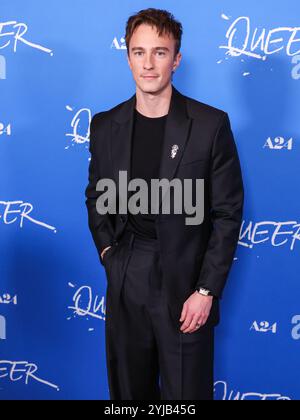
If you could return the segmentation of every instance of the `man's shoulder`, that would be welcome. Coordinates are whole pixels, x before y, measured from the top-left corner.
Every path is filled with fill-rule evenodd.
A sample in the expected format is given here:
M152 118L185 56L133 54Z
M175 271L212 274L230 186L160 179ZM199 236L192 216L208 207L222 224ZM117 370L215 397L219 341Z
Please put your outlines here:
M200 101L190 97L184 95L186 100L189 113L192 118L201 120L205 119L207 121L216 122L216 123L224 119L227 114L225 111L209 104Z
M133 98L130 98L104 111L99 112L94 115L92 119L92 123L97 123L102 121L106 121L111 119L115 117L114 116L118 114L118 113L123 107L125 105Z

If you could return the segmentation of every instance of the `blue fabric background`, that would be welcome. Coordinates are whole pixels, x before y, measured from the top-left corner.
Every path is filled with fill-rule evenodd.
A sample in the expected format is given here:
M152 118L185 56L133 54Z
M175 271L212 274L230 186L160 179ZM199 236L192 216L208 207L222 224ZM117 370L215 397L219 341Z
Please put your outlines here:
M300 84L300 41L292 43L290 54L287 49L293 28L300 26L300 3L295 0L257 2L231 0L203 2L192 0L182 2L166 1L70 0L46 2L1 0L0 22L16 22L0 28L0 331L0 399L108 399L105 357L104 327L106 278L88 229L84 192L87 182L89 157L88 144L90 115L108 109L130 97L134 92L135 86L126 58L123 39L126 21L131 14L149 6L170 10L183 24L182 63L174 78L174 85L183 93L228 112L239 151L245 185L245 210L240 242L222 303L222 322L217 329L216 352L216 399L277 399L283 397L298 399L300 395L299 377L300 315L299 251L300 243L299 156L300 126L299 104ZM245 22L249 22L249 40L242 55L228 54L226 33L234 22L240 17L248 17L235 24L234 47L242 49L247 35ZM260 45L252 50L250 45L254 34L257 41L264 28L262 41L265 49L280 51L265 55ZM18 41L15 34L25 32L19 24L27 24L27 32ZM271 35L267 44L269 31L283 27L288 29ZM300 38L300 30L294 38Z

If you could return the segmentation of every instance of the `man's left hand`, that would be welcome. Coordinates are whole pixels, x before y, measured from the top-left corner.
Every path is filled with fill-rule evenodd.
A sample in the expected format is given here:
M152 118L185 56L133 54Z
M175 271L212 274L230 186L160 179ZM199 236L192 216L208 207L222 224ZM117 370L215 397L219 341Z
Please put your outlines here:
M213 300L213 296L205 296L195 291L185 302L181 314L180 322L184 322L180 329L183 333L191 333L198 330L197 323L201 327L205 325L210 314L212 306Z

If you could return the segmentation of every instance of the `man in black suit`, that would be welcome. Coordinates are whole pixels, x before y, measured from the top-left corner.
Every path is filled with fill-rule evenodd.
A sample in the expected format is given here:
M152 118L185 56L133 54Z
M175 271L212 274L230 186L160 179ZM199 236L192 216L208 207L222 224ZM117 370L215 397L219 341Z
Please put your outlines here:
M91 122L89 182L86 191L89 225L99 256L107 275L106 347L108 378L111 399L135 400L154 399L183 400L213 400L213 382L214 327L219 323L219 303L237 246L242 218L244 194L240 164L228 114L218 109L182 95L172 84L172 77L182 58L180 51L182 26L171 14L163 10L146 9L128 19L126 31L126 39L129 65L136 83L136 95L106 112L96 113ZM183 184L186 179L203 180L189 196L193 204L201 190L203 216L199 224L187 224L187 208L180 212L175 211L175 205L182 202L175 193L175 188L168 188L158 198L159 210L166 199L171 203L168 214L151 212L151 206L137 214L120 211L120 203L125 204L120 188L124 181L120 177L121 170L130 180L143 179L149 187L152 179L179 180ZM116 195L107 208L111 211L103 212L104 201L98 202L105 189L97 182L105 179L114 180ZM135 198L131 191L130 199Z

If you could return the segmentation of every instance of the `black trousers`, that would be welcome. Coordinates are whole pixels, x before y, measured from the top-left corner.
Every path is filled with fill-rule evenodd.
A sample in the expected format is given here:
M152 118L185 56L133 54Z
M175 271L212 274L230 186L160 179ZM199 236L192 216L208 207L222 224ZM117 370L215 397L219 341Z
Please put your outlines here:
M106 358L110 399L115 400L213 400L213 376L214 328L203 327L192 333L184 333L176 326L170 314L164 289L158 242L154 240L143 240L126 231L119 243L110 249L104 257L104 264L107 276L105 336L106 340Z

